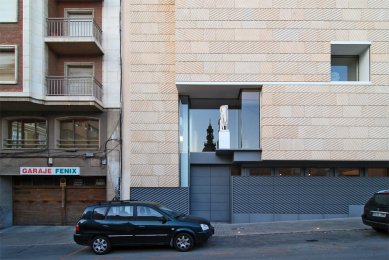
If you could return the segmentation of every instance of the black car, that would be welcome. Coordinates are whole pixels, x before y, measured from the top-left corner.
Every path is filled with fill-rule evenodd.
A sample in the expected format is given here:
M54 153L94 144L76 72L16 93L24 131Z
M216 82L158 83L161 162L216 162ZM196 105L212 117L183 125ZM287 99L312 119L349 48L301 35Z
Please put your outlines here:
M214 228L208 220L202 218L179 213L160 204L155 202L127 201L117 201L115 202L106 202L88 206L81 217L76 226L76 231L74 235L74 240L77 244L89 246L97 254L104 254L110 251L112 246L119 245L168 245L172 246L177 250L183 252L191 250L195 244L197 245L206 242L214 233Z
M364 212L362 216L362 220L364 224L370 226L375 230L381 232L389 231L389 190L385 190L377 192L373 196L373 197L368 200L364 207Z

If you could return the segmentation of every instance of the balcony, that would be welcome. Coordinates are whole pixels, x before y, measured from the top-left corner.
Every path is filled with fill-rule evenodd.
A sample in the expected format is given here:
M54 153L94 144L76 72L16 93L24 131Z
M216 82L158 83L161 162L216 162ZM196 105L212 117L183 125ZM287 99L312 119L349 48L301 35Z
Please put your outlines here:
M73 104L74 105L88 105L92 104L102 111L102 97L103 95L102 84L92 76L78 77L54 76L47 76L46 79L46 101L53 105Z
M64 55L76 55L80 54L85 55L103 55L102 42L102 31L95 21L93 19L85 18L70 19L62 18L47 18L47 36L45 37L45 41L50 48L56 53Z

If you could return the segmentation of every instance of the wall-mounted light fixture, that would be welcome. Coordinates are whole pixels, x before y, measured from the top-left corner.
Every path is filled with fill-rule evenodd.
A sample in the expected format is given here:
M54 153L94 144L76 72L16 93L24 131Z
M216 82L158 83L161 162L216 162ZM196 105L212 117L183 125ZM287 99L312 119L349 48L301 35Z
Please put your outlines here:
M49 157L47 159L47 165L50 167L54 166L53 165L53 158Z

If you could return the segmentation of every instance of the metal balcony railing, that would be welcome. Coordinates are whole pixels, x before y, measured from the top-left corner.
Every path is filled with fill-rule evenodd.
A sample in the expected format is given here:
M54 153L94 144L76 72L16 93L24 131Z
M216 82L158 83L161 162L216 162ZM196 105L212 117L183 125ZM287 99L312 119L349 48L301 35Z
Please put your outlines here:
M49 96L92 96L101 101L102 101L102 84L97 80L93 77L76 77L54 76L47 76L46 79L46 95Z
M58 139L57 142L57 146L60 148L71 149L71 148L90 149L98 149L99 147L99 140L91 139L75 139L71 140L67 139Z
M50 37L94 37L99 44L101 44L102 31L95 21L94 19L86 18L74 18L70 19L62 18L47 18L47 36Z
M48 145L47 144L46 140L32 139L4 139L4 148L9 149L41 149L46 147Z

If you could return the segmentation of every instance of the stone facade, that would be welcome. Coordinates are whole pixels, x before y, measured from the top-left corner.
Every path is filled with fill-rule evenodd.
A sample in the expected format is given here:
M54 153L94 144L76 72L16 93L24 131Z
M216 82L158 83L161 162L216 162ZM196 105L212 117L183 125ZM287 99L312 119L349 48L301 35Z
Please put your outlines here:
M122 190L124 198L129 196L129 187L176 187L179 183L178 174L179 170L178 159L178 107L175 72L175 2L170 0L161 1L122 1L123 53L123 108L124 114L123 137L124 142L123 149L124 154L123 163L123 183Z
M213 84L216 88L224 83L249 84L256 83L262 87L261 108L261 144L263 160L389 160L388 138L389 134L389 124L387 117L389 110L389 93L387 89L389 82L389 33L388 29L389 1L347 0L251 0L247 1L233 0L172 0L144 1L140 0L123 2L124 97L125 131L126 169L123 175L128 175L128 183L134 187L177 186L179 179L178 162L177 103L178 95L174 84ZM331 44L333 42L363 42L370 46L370 81L339 83L331 83Z

